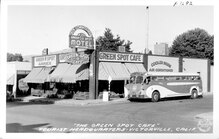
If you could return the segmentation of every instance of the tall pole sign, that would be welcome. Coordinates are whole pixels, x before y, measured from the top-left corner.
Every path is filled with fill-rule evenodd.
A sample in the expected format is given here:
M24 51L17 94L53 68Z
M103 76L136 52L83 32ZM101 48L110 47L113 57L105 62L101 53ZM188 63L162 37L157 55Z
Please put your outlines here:
M79 25L75 27L70 31L69 38L69 47L71 48L75 48L90 49L94 49L94 39L92 34L90 30L86 27L82 25Z
M97 77L96 70L99 70L94 67L96 67L95 56L96 58L95 47L95 40L93 36L91 31L86 27L82 25L77 25L79 26L75 26L70 32L69 37L69 47L76 50L75 51L77 54L77 50L78 48L81 49L93 50L90 57L90 61L89 76L89 99L95 99L97 94L96 87L96 81ZM85 61L88 59L84 57L81 57L81 59L86 59Z

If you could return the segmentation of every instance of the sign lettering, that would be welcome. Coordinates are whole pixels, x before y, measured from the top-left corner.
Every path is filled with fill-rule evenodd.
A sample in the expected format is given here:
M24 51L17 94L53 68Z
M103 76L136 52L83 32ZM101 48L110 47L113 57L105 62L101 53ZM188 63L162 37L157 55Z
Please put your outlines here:
M34 57L34 67L47 67L56 66L57 62L56 64L56 55L50 55L48 56Z
M99 55L99 61L110 61L125 62L136 62L143 63L143 55L141 54L132 54L118 53L104 52L100 52Z
M149 55L148 58L148 71L151 72L178 72L179 68L179 58L173 57L157 56Z
M89 55L85 54L77 54L73 53L75 54L71 53L66 53L68 54L60 54L59 57L59 62L62 63L78 64L84 64L89 62Z
M91 32L87 27L80 25L75 27L71 30L69 37L70 40L69 44L70 42L69 47L72 48L79 48L90 49L94 49L94 41L93 36ZM84 32L77 33L75 32L78 31L82 31Z

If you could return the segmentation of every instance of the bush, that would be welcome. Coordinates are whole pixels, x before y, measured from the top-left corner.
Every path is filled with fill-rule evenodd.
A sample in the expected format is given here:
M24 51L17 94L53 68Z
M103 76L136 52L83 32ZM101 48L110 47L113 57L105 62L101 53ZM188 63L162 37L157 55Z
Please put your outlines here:
M6 96L6 100L7 102L15 100L14 99L14 95L10 93L12 92L7 91Z

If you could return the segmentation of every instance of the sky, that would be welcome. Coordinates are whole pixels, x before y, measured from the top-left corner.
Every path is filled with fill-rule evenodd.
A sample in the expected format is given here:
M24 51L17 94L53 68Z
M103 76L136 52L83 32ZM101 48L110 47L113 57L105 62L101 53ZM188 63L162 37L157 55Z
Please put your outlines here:
M120 39L129 40L132 42L131 49L135 52L142 52L146 48L147 40L147 33L148 35L148 48L153 51L155 43L168 43L170 47L175 38L182 33L195 28L201 28L207 31L210 35L214 35L213 21L214 23L214 11L213 6L175 6L177 7L169 6L149 6L149 14L146 10L146 6L141 5L139 6L96 6L67 6L57 5L53 6L39 5L8 5L8 13L7 44L8 42L7 52L14 53L20 53L23 55L37 55L41 54L44 48L48 48L50 52L58 51L69 48L68 44L69 44L68 36L72 28L78 25L83 25L89 28L95 36L103 35L105 28L110 28L115 36L118 35L122 38ZM148 25L149 30L146 29Z

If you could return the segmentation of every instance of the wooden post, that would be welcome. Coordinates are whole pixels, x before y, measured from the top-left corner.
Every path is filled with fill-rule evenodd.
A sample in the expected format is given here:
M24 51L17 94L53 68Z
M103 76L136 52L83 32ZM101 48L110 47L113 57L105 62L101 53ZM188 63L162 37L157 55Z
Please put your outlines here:
M95 70L96 70L95 67L96 66L95 59L95 52L94 50L91 54L90 58L90 62L89 75L89 99L95 99L96 97L95 93L96 91L95 87L96 85L96 81L95 81L96 79L95 75L96 77Z

